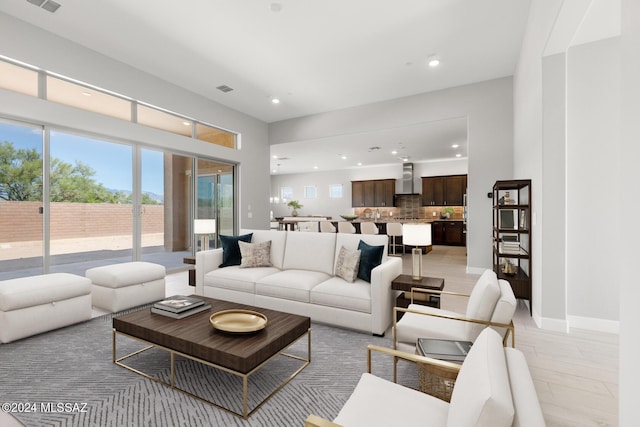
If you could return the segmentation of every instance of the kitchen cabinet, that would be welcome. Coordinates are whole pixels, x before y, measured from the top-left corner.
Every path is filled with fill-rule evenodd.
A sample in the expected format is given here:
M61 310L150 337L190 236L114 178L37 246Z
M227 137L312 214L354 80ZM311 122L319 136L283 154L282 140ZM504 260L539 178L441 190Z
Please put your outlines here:
M532 313L531 268L532 257L531 246L531 180L510 180L506 181L496 181L493 188L493 268L499 279L503 279L509 282L516 298L528 300L529 304L530 314Z
M386 179L382 180L352 181L352 207L392 207L395 193L395 179Z
M466 193L467 183L467 175L453 175L449 176L422 177L422 202L423 206L462 206L464 203L464 198Z
M464 246L466 245L466 240L464 230L464 225L463 221L436 221L432 223L432 244L437 245Z

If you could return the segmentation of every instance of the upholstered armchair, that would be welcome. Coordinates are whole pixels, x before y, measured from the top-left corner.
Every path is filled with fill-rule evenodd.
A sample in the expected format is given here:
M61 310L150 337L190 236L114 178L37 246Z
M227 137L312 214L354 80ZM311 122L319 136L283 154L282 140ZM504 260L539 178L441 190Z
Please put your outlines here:
M334 420L330 421L311 414L305 421L305 427L354 427L358 426L377 427L399 426L460 427L484 426L501 427L515 426L522 427L541 427L546 425L524 354L513 348L503 348L500 334L487 327L479 336L461 366L451 363L372 345L368 346L368 373L363 374L355 389ZM457 373L450 402L445 401L431 395L381 378L371 374L371 351L380 352L389 356Z
M489 326L496 330L503 338L503 344L507 344L509 336L511 337L511 346L515 346L515 332L512 320L516 307L516 299L509 283L503 280L499 280L493 270L486 270L477 281L470 294L441 291L436 291L414 288L411 293L413 297L416 292L441 295L449 295L468 298L466 313L462 315L456 312L411 303L407 309L395 307L393 332L394 340L394 349L414 353L418 338L442 339L474 342L482 330ZM396 322L397 312L405 312L400 320Z

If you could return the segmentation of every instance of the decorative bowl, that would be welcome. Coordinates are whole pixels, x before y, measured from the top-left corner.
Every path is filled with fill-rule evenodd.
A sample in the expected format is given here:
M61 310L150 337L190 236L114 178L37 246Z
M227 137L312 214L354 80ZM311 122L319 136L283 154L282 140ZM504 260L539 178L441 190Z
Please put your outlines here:
M358 216L360 215L345 214L344 215L340 215L342 218L348 221L352 221L360 217Z
M210 316L210 322L213 328L228 333L249 333L256 332L265 328L267 324L267 318L264 314L254 311L238 309L233 309L231 310L226 310L215 313Z

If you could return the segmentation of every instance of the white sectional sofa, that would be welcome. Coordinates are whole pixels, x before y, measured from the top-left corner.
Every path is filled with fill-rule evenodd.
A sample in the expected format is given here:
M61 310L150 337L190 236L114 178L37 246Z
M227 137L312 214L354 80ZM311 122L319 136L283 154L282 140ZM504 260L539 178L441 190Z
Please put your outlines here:
M257 230L242 230L239 234L253 233L252 243L271 241L270 267L241 268L237 265L219 268L223 258L222 248L198 252L196 256L196 294L203 296L308 316L314 321L364 331L382 336L391 324L393 307L398 292L391 290L391 281L401 273L402 267L401 259L387 256L387 236L334 233L315 233L291 231ZM357 278L352 284L335 275L336 264L341 247L351 250L357 249L360 240L372 246L385 246L381 264L371 271L371 283Z

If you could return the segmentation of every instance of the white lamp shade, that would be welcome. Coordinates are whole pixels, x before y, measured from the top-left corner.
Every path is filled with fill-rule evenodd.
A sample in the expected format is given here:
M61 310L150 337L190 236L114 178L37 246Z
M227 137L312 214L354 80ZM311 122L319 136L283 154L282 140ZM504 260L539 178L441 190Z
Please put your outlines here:
M216 231L216 219L194 219L194 234L214 234Z
M403 244L409 246L429 246L432 244L431 235L431 224L403 224L402 229L402 234Z

